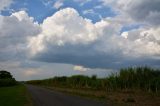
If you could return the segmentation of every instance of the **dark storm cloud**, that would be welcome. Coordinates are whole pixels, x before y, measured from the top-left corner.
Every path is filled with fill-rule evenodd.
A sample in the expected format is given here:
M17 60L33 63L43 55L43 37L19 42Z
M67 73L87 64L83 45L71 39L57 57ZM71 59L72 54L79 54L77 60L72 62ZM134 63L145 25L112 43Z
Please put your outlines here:
M33 60L45 62L52 63L63 63L67 64L80 65L85 67L94 68L103 68L118 69L123 67L136 66L145 66L145 65L154 67L160 65L160 61L159 59L155 59L148 57L132 58L134 57L126 56L122 55L119 51L110 53L99 52L95 50L94 50L93 46L77 46L67 45L63 47L58 47L48 48L48 51L46 51L42 53L37 54L36 56L32 58ZM55 51L57 52L54 52Z

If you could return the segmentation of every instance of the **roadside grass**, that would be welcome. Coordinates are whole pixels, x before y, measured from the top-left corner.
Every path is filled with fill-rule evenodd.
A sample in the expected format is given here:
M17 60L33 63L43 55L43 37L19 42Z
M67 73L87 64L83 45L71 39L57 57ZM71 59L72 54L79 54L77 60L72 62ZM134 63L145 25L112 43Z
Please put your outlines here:
M0 87L0 106L32 106L32 103L28 92L26 88L23 84L19 84L14 86L8 87Z
M123 91L107 92L106 95L106 101L111 103L112 104L114 105L112 106L159 106L160 104L160 95L159 95L152 93L145 92L141 90L125 90L127 91Z
M90 99L98 100L99 101L104 102L109 105L116 106L159 106L160 104L160 95L156 95L152 93L148 93L140 90L132 90L122 91L108 92L100 90L96 90L76 89L66 88L50 87L42 86L52 90L58 91L69 94L74 95L76 95Z
M83 97L94 99L100 101L104 101L106 97L106 95L105 91L101 91L86 89L80 89L66 88L54 87L50 87L42 86L49 89L58 91L70 94L75 95L77 95Z

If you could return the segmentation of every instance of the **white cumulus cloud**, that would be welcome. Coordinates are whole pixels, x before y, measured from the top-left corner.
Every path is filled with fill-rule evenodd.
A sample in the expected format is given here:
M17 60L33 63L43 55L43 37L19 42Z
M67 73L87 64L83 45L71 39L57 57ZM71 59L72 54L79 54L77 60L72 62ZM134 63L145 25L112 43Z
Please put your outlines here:
M158 58L160 53L159 49L160 47L158 34L159 32L159 28L155 29L156 28L141 28L129 31L123 32L121 35L121 30L124 24L126 24L124 20L117 18L107 18L95 23L93 23L89 20L81 17L75 9L71 8L66 8L57 12L50 17L46 18L42 24L41 23L42 32L36 36L30 38L28 47L30 48L31 56L35 59L39 61L53 62L57 63L78 64L87 67L95 68L97 67L101 68L108 67L121 67L131 65L135 65L140 63L145 64L144 61L146 58L152 61L153 57ZM143 58L142 60L139 58Z
M90 70L89 68L86 68L82 66L77 65L73 67L73 70L77 71L81 71L82 72Z
M31 36L37 35L40 31L40 28L38 24L34 22L32 17L29 17L27 13L24 11L20 11L15 13L14 13L9 16L0 16L0 46L1 52L0 50L1 55L0 56L0 60L5 60L13 58L17 58L21 56L25 54L26 53L21 53L22 50L26 50L27 44L27 39ZM22 55L18 55L20 52Z
M30 40L30 44L32 49L32 52L35 53L44 49L46 48L44 47L48 45L53 45L62 46L66 44L66 43L75 44L87 44L96 40L98 36L96 29L96 27L90 20L82 18L75 9L71 8L65 8L67 9L63 9L57 12L52 16L45 19L41 26L42 28L42 34L41 32L38 36L34 37Z

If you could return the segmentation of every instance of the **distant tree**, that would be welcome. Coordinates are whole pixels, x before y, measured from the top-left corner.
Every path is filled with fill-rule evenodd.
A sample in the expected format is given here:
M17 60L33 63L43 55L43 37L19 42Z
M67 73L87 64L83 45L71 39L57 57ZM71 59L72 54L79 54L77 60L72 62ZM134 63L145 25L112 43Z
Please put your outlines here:
M11 73L4 70L3 70L1 71L0 72L0 79L8 79L12 78L12 75L10 74Z

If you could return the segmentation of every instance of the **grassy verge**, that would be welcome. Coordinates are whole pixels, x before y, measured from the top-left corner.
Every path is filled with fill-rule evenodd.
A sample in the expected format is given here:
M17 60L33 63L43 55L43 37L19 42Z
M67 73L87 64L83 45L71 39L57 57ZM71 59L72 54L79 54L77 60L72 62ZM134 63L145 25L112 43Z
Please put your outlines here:
M93 99L101 101L104 101L106 97L106 95L104 91L89 90L88 88L88 90L86 89L82 90L84 89L77 89L65 88L51 87L45 87L49 89L58 91L66 93L80 96Z
M140 90L127 90L129 91L124 91L108 92L106 93L107 97L106 95L106 100L110 101L110 103L114 104L116 106L159 106L160 104L160 96L157 95L152 93L148 93Z
M32 106L32 103L26 88L24 85L20 84L15 86L9 87L1 87L0 90L0 106Z
M159 95L151 94L153 93L148 93L141 91L136 90L132 91L134 90L123 91L109 92L99 90L95 90L77 89L65 88L49 87L45 87L47 88L58 91L74 95L76 95L92 99L97 100L104 102L105 102L110 105L117 106L159 106L160 104L160 97Z

